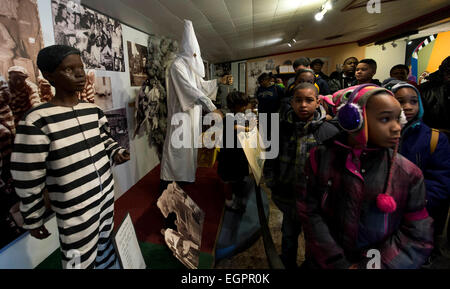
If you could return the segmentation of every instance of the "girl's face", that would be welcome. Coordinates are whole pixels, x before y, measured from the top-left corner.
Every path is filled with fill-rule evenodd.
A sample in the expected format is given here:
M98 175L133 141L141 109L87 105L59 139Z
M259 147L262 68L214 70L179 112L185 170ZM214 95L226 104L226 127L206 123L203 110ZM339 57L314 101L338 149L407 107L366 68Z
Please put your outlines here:
M419 101L418 96L414 89L405 87L398 90L395 94L396 99L398 100L405 114L406 118L408 122L415 118L419 111Z
M399 102L392 96L386 93L381 93L373 96L368 100L366 108L366 119L368 127L368 142L375 146L385 148L392 148L397 144L400 138L401 126L400 121L400 117L402 109Z

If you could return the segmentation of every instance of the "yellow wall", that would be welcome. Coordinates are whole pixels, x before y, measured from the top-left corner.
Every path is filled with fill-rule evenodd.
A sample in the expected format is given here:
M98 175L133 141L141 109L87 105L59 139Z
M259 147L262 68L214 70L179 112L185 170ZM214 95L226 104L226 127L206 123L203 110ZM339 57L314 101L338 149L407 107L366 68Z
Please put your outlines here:
M448 32L439 33L435 41L434 47L430 57L426 71L430 72L430 73L435 71L438 70L440 65L445 58L449 56L450 38L450 31L446 31Z

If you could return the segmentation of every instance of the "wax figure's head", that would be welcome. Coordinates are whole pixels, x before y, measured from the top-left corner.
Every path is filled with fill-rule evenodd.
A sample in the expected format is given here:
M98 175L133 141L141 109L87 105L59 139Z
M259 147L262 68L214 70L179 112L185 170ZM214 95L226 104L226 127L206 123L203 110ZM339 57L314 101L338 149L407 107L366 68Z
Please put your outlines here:
M355 76L358 82L358 84L363 84L368 83L372 80L374 75L375 75L377 70L377 66L376 62L372 59L362 59L358 64L356 68Z
M390 77L401 81L406 81L408 80L409 70L408 66L407 66L403 64L399 64L394 66L393 66L390 71Z
M233 82L234 80L232 75L228 75L227 78L227 84L229 85L233 85Z
M19 66L13 66L8 69L9 83L10 88L16 88L18 89L26 85L26 79L27 79L29 75L27 70L23 67Z
M10 93L7 81L5 80L3 76L0 75L0 105L8 105L10 101L11 96Z
M83 63L80 56L80 51L72 47L63 45L54 45L41 49L37 58L37 64L43 75L57 91L63 91L71 93L81 92L84 88L86 81L86 76Z
M358 59L355 57L349 57L344 61L342 69L346 76L354 76L356 69L356 67L358 63Z
M179 55L185 60L191 70L200 77L203 78L205 77L205 69L203 61L201 55L200 49L194 30L192 22L189 20L184 20L184 32L182 38L180 51Z
M294 111L298 118L302 121L309 121L313 119L315 111L319 108L318 90L313 84L306 82L298 84L294 89L294 93L291 101L291 105Z

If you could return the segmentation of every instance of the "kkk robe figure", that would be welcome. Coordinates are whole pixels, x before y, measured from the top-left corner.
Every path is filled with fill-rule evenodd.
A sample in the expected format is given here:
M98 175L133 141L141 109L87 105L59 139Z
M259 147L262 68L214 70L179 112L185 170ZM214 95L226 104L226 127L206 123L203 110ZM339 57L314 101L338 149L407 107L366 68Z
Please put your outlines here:
M222 116L213 103L211 99L215 99L217 91L217 80L204 81L205 70L199 47L191 21L185 19L184 26L184 32L180 52L170 67L169 66L168 77L166 80L168 117L167 130L161 163L161 180L165 181L188 182L195 182L195 177L197 166L197 153L198 141L201 140L201 123L202 109L207 112L217 112ZM184 144L189 143L189 145L178 148L173 146L172 140L180 129L181 123L177 123L180 118L187 120L190 127L189 133L183 133L181 137Z

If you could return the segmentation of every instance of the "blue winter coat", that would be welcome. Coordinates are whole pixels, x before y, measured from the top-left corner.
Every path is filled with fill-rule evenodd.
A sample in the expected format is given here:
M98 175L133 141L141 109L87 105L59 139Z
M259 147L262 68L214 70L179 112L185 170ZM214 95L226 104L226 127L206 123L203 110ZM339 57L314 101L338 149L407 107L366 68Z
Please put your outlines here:
M450 147L448 139L444 133L439 133L439 137L437 145L433 154L431 153L430 146L431 134L432 130L426 125L422 121L424 111L420 94L414 86L403 83L399 83L391 89L395 93L398 89L406 87L413 88L418 95L419 101L419 111L416 117L408 123L403 129L399 148L399 152L408 159L419 167L422 171L425 179L427 203L427 207L428 211L432 212L439 202L450 198Z

